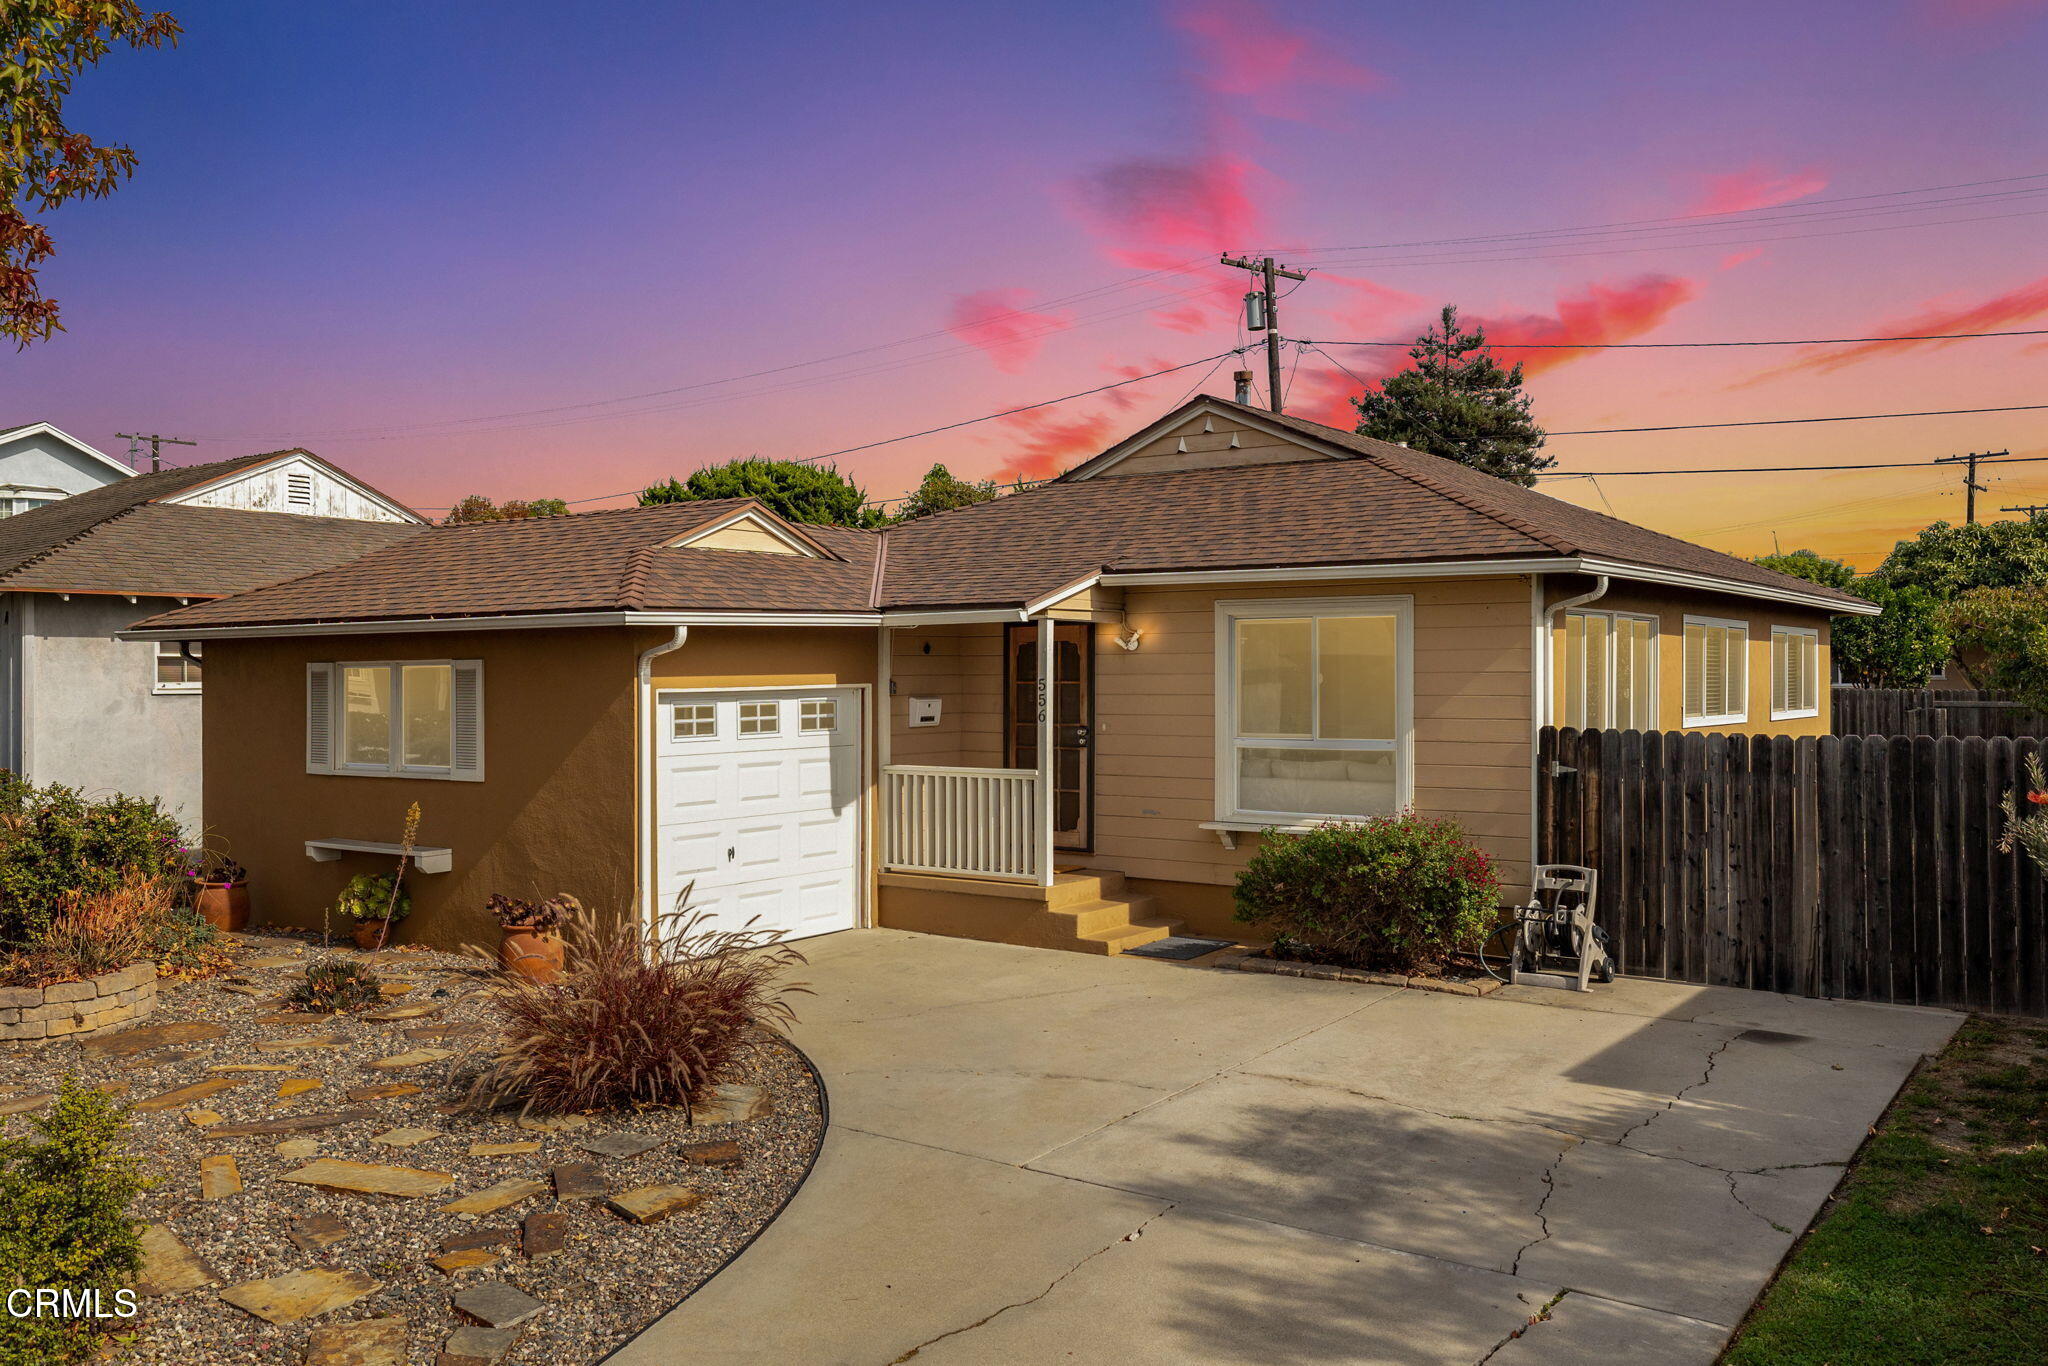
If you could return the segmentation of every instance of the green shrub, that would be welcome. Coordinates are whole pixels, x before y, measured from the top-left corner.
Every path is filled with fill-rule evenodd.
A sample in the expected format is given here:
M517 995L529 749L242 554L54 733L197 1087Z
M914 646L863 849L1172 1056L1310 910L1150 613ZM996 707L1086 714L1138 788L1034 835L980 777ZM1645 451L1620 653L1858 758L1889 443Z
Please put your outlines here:
M336 908L343 916L356 921L388 919L395 923L407 917L411 910L411 899L395 874L367 874L356 874L344 888L337 899Z
M312 1012L333 1014L351 1010L381 1001L380 981L376 973L358 961L339 959L315 964L307 969L303 978L286 994L289 1003Z
M1270 833L1239 876L1234 894L1238 920L1272 929L1277 937L1299 942L1317 955L1344 963L1405 972L1439 963L1454 951L1475 949L1497 917L1500 882L1489 861L1454 821L1405 814L1353 823L1329 823L1298 834Z
M116 1293L131 1285L141 1266L140 1223L127 1211L147 1185L139 1160L126 1152L127 1121L123 1112L103 1093L67 1077L50 1115L33 1120L36 1137L0 1140L0 1287L98 1290L105 1314L117 1311ZM45 1366L82 1360L96 1348L101 1331L124 1323L120 1318L7 1318L0 1339L0 1366Z
M155 802L117 794L95 799L60 784L40 788L11 773L0 772L0 944L19 945L31 941L57 914L68 895L113 893L131 875L181 871L182 842L178 823Z

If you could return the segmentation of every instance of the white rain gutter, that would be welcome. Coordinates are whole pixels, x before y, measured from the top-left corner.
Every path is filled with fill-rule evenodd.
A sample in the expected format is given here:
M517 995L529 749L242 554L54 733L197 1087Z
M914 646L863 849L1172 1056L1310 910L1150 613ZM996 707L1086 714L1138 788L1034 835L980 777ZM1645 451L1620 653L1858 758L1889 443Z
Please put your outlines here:
M1610 586L1610 577L1600 573L1592 590L1549 606L1543 613L1537 672L1539 693L1538 725L1551 724L1554 710L1553 670L1554 666L1554 625L1558 613L1589 604L1605 596Z
M651 761L653 703L651 670L654 659L681 648L687 642L690 627L678 624L669 640L639 653L636 666L633 747L635 758L636 804L635 816L636 868L635 904L639 906L644 928L651 933L658 929L655 914L653 811L654 801L654 766Z

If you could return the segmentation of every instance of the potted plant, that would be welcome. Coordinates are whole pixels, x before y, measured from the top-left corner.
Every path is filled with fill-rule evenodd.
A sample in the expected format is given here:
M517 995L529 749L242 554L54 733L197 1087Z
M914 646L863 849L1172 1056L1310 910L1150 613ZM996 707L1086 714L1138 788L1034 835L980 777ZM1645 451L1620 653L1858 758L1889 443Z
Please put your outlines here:
M223 853L197 851L201 856L187 873L193 888L193 908L205 920L220 931L239 931L247 926L250 916L250 904L246 869L231 857Z
M498 922L502 932L498 955L503 970L541 984L552 983L563 968L565 954L561 928L573 914L580 914L582 907L575 897L562 893L537 903L493 893L485 907Z
M353 937L358 948L369 951L378 948L388 941L391 926L411 913L411 901L397 874L359 874L348 883L338 898L336 910L354 922Z

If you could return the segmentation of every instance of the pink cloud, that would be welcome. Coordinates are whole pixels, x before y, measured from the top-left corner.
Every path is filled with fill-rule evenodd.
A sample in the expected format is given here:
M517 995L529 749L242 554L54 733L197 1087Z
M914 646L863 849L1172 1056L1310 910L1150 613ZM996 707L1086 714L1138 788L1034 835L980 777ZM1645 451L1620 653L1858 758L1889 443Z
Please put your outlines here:
M1035 312L1021 307L1029 292L1016 289L992 289L955 297L946 330L956 337L984 351L998 370L1007 373L1020 373L1037 354L1046 335L1072 326L1072 315Z
M1190 258L1244 245L1259 236L1261 221L1249 183L1254 173L1248 162L1218 151L1195 156L1135 158L1111 164L1083 177L1076 187L1076 206L1084 220L1103 240L1107 256L1121 264L1142 270L1174 270L1191 264Z
M1315 87L1369 89L1383 83L1379 74L1331 53L1328 37L1289 27L1266 5L1225 0L1189 0L1170 11L1169 23L1187 39L1196 57L1196 82L1213 96L1247 102L1252 112L1273 117L1301 118L1301 93Z
M1812 169L1788 172L1755 165L1740 171L1706 178L1704 185L1685 212L1692 214L1733 214L1781 205L1816 193L1829 184L1827 177Z
M1423 297L1368 279L1318 271L1313 278L1318 285L1335 284L1344 291L1344 300L1327 309L1348 337L1382 331L1397 318L1408 317L1427 305Z
M1953 303L1930 302L1916 313L1871 324L1866 336L1903 336L1964 333L2001 330L2048 315L2048 275L2028 283L1975 302ZM1755 380L1800 373L1830 373L1877 356L1888 356L1943 347L1954 342L1869 343L1816 350L1786 364L1760 373Z
M1062 471L1082 455L1092 455L1105 448L1120 430L1120 418L1112 411L1073 416L1054 409L1039 409L1002 419L1001 424L1016 434L1004 444L1005 453L994 474L999 480L1042 479Z
M1595 282L1557 301L1555 315L1530 314L1469 320L1484 326L1492 351L1505 365L1520 360L1528 374L1537 374L1595 353L1575 350L1527 350L1528 343L1619 342L1641 336L1661 325L1678 307L1700 295L1697 281L1653 273L1617 282Z
M1719 261L1719 269L1725 271L1732 270L1763 257L1766 253L1765 248L1757 247L1727 254Z
M1154 311L1148 315L1156 325L1167 330L1187 334L1198 334L1208 331L1212 324L1210 311L1199 304L1191 303L1173 308Z

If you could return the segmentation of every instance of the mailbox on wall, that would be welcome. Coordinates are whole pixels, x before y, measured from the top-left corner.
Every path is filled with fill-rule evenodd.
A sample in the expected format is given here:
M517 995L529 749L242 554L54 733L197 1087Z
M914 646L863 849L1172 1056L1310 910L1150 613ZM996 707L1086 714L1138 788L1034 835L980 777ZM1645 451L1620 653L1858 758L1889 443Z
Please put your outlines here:
M939 725L941 716L942 699L913 697L908 702L908 725L912 727L926 727Z

